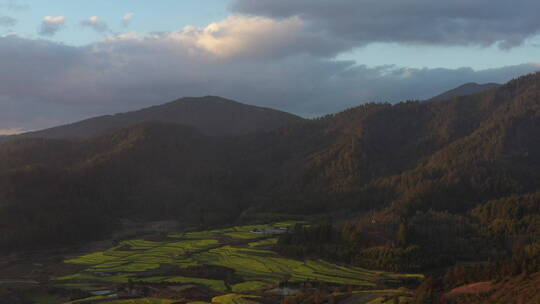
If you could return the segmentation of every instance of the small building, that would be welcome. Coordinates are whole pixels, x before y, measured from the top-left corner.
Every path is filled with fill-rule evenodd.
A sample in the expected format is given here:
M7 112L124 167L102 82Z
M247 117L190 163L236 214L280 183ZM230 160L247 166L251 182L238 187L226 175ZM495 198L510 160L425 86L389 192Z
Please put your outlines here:
M253 233L261 234L266 235L271 235L282 234L286 232L287 232L287 228L277 228L270 227L266 228L256 228L251 231Z

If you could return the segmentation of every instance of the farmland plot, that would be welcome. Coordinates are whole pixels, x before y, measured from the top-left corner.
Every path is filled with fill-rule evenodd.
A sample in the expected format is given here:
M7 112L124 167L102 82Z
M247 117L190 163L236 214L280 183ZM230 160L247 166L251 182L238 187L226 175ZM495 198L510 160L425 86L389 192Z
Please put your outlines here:
M259 231L276 231L280 228L296 224L296 221L269 225L256 225L235 227L219 230L212 230L169 235L167 240L159 242L140 239L121 242L116 246L107 250L82 256L64 261L67 263L85 265L86 269L79 273L57 278L58 285L97 284L113 284L134 282L138 284L155 283L176 284L180 285L191 284L198 285L223 295L212 299L212 303L257 303L254 294L276 287L278 283L285 281L292 283L313 282L323 282L331 284L353 286L358 289L365 290L373 289L383 281L388 281L416 275L405 276L386 272L370 271L360 268L335 264L322 260L311 260L301 261L281 256L269 249L277 242L277 238ZM146 298L148 299L111 301L102 303L120 304L137 303L172 303L165 300ZM200 274L210 273L211 266L231 274L221 273L216 277ZM224 277L232 275L231 279Z

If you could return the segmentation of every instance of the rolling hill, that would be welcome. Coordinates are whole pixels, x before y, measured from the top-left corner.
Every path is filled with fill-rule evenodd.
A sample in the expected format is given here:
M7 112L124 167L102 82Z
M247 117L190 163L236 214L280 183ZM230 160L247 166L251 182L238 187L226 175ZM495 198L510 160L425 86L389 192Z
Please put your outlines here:
M70 124L24 134L17 137L66 138L86 137L91 136L107 130L121 128L149 121L186 125L194 127L206 135L217 136L233 136L268 131L302 120L300 117L284 112L271 109L247 105L220 97L208 96L197 98L182 98L172 102L131 112L97 117Z

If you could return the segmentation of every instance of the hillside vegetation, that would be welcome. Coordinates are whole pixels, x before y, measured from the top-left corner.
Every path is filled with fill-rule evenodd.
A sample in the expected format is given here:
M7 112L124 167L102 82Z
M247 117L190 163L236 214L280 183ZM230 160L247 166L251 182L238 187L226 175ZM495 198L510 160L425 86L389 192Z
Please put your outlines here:
M172 219L200 227L247 221L261 214L355 214L360 216L330 225L328 229L298 230L278 241L278 252L294 258L307 258L310 254L356 265L392 271L433 272L435 278L454 264L490 262L505 266L499 276L511 278L522 273L539 272L535 247L539 239L540 189L540 73L521 77L494 89L477 94L432 101L409 101L396 104L371 103L313 120L293 119L294 123L261 132L235 132L236 136L210 136L204 127L190 126L169 122L139 122L80 139L58 138L18 138L0 144L0 248L7 251L78 243L105 237L117 227L121 218L144 220ZM435 279L432 290L439 292L458 286L437 284ZM497 279L493 273L477 279L490 281ZM516 266L516 261L526 262L528 267ZM471 272L467 269L459 276L468 277ZM458 282L474 284L475 278Z

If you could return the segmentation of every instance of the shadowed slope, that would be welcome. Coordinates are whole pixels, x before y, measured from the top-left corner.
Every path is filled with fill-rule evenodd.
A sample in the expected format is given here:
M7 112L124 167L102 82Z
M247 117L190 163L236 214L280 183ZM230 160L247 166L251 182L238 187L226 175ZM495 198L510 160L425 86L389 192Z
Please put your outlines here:
M385 211L398 217L429 209L464 212L483 202L517 193L534 192L540 185L540 74L524 76L492 91L435 102L407 102L396 104L369 104L315 120L305 120L268 132L230 137L207 136L197 127L187 127L176 124L147 123L111 131L83 140L20 139L0 145L0 203L10 207L0 208L0 214L9 217L15 209L20 218L28 219L26 227L31 227L35 221L33 209L40 204L66 204L75 210L81 210L82 206L101 206L113 217L183 218L195 222L217 222L231 219L250 208L277 211L311 213L348 209L363 211L388 207ZM196 112L208 103L200 100L172 102L166 106L186 109L193 106ZM135 117L144 112L146 117L168 116L158 106L118 117ZM209 107L216 108L216 103L223 105L222 114L231 106L230 101L213 101L208 102ZM218 128L210 118L205 128ZM35 229L36 234L46 230Z
M110 129L126 127L142 122L151 121L188 125L196 128L204 134L214 136L230 136L269 131L303 119L299 117L288 113L266 108L247 105L219 97L211 96L196 98L183 98L161 105L151 107L136 111L113 115L101 116L66 125L28 133L21 136L28 137L63 138L84 137L91 136Z

